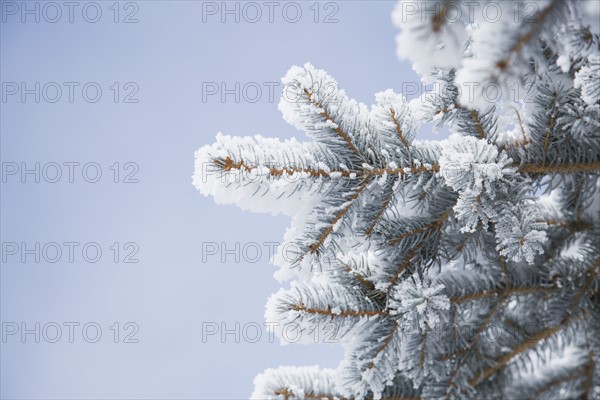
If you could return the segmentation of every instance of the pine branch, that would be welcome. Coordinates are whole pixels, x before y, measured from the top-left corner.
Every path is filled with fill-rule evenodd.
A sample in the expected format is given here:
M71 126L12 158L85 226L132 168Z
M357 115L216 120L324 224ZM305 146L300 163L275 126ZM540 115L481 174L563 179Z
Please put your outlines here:
M400 266L398 270L395 275L394 275L390 281L390 283L389 288L393 288L404 271L410 264L412 260L416 255L419 250L424 244L422 240L418 245L414 247Z
M336 176L341 176L351 178L355 174L359 177L368 178L386 175L392 176L396 175L405 177L411 174L430 173L435 173L440 171L440 164L433 164L429 166L423 165L417 166L413 166L409 168L368 168L360 171L342 170L333 170L329 172L321 169L317 170L305 168L293 168L285 167L281 168L273 167L269 168L269 176L279 177L285 175L292 175L295 173L304 173L314 177L321 177L330 178ZM259 166L252 166L246 163L242 160L236 162L228 156L225 158L217 158L213 160L214 165L226 172L234 170L238 170L246 172L251 172Z
M452 4L456 2L455 0L446 0L445 4L441 7L440 11L431 17L431 21L433 25L431 30L435 33L439 33L447 20L447 16L449 8Z
M589 354L589 361L585 368L586 381L584 387L584 392L582 396L582 400L591 400L591 394L593 387L594 375L595 363L594 358L595 360L595 354L592 350Z
M224 159L216 159L212 162L222 170L227 172L233 170L242 170L246 172L250 172L253 168L245 164L243 159L236 163L229 156Z
M371 181L370 177L381 176L385 174L392 175L398 174L403 175L407 174L404 168L384 168L382 169L365 170L364 180L357 190L353 193L349 200L347 205L338 213L330 223L327 229L321 234L316 242L309 246L309 254L315 254L321 247L327 238L333 231L335 226L346 214L350 209L354 202L366 188ZM425 166L413 167L410 168L411 173L427 173L439 171L439 165L435 164L430 167Z
M485 139L486 136L480 120L478 112L475 110L471 110L470 114L472 119L475 124L477 131L479 135L480 139Z
M459 359L456 363L456 364L446 386L445 397L444 395L444 400L450 400L451 393L450 388L453 387L458 387L455 382L455 381L458 376L463 360L464 359Z
M404 233L396 238L392 239L389 243L392 245L396 245L406 238L419 234L428 230L436 229L440 229L443 225L446 220L452 212L452 207L444 212L440 217L431 223L415 229L411 231Z
M580 220L573 221L561 220L552 219L548 220L541 220L539 221L551 226L559 226L559 227L579 232L585 231L589 231L593 229L593 225Z
M583 214L584 210L581 204L582 193L584 185L584 180L582 177L578 177L574 180L576 181L576 186L572 204L576 210L576 215L577 221L581 221L583 218Z
M557 174L580 173L594 173L600 171L600 162L596 161L597 162L588 162L568 163L557 165L531 164L522 164L516 163L512 165L518 168L521 173L533 175L546 174Z
M547 155L547 151L550 141L551 134L554 128L555 123L556 119L556 106L558 94L555 90L552 94L552 97L550 107L549 116L546 127L546 133L543 145L543 161L545 164Z
M331 122L337 126L333 129L336 133L347 145L359 158L364 159L365 157L358 150L352 142L349 135L340 128L339 124L335 123L335 122L329 113L324 107L321 101L313 101L313 93L307 89L303 87L303 91L306 96L309 103L322 110L321 115L325 120Z
M380 399L382 400L425 400L420 397L400 397L396 396L390 397L385 396Z
M459 103L456 103L452 104L453 108L446 108L446 107L439 109L435 111L434 115L439 115L440 113L447 114L457 110L465 110L464 106L463 108Z
M365 172L366 176L380 176L387 175L392 176L394 175L407 176L411 174L430 173L435 173L440 171L440 165L436 163L429 166L423 165L417 166L413 166L409 168L378 168L370 169Z
M426 346L427 335L427 331L425 331L422 336L422 345L420 353L420 368L423 369L425 364Z
M397 133L402 144L404 146L409 157L409 162L412 167L414 165L413 161L412 154L410 147L405 137L399 122L396 116L396 114L393 108L390 108L390 115L395 127L396 133Z
M337 214L331 222L326 230L321 234L316 242L309 246L309 250L311 254L315 254L323 244L328 236L333 232L335 226L346 214L349 210L353 204L353 202L357 199L367 186L369 182L366 178L350 198L347 205Z
M481 231L483 227L483 225L481 221L479 221L474 231L468 232L456 247L456 250L460 253L462 253L469 242L473 237L476 233Z
M373 219L373 221L368 227L365 232L367 236L371 235L374 229L377 225L381 219L388 207L391 202L395 196L395 192L391 189L390 193L382 204L380 209L377 213Z
M488 378L495 373L507 366L510 361L517 356L534 347L541 341L550 337L560 331L564 327L558 325L551 328L548 328L531 337L528 341L523 342L510 352L499 358L496 364L484 370L479 376L472 378L469 382L470 386L475 386L480 382Z
M485 330L494 317L505 303L508 297L503 295L489 313L485 320L482 323L474 335L470 343L466 348L453 353L440 356L438 358L439 361L445 361L468 353L475 348L481 335Z
M535 286L531 287L510 288L495 290L478 292L458 297L454 297L450 298L450 301L456 303L463 303L461 302L476 300L484 298L503 296L518 295L527 295L534 294L551 292L557 289L548 287L541 286Z
M521 116L517 108L515 107L512 108L515 110L520 129L524 139L523 140L521 143L523 146L529 143L527 139L527 135L526 135Z
M575 297L569 305L566 311L566 314L562 322L562 323L566 323L569 318L571 314L575 309L581 300L581 299L586 292L593 283L596 276L597 271L600 267L600 258L596 260L596 261L592 269L586 273L587 278L583 286L580 288Z
M350 265L346 264L343 265L346 267L346 271L350 273L355 279L369 291L377 290L374 284L366 279L361 275L355 271L354 271Z
M567 382L577 379L581 377L581 370L576 370L576 371L566 376L557 378L549 382L545 383L543 387L535 392L529 399L534 400L539 399L542 394L559 386Z
M331 307L326 309L314 308L308 308L301 304L298 304L290 308L290 310L302 312L308 314L316 314L333 318L338 317L351 317L374 316L388 316L388 311L366 310L355 311L353 310L343 310L337 313L332 311Z
M523 35L520 37L518 39L510 49L506 57L497 62L496 65L499 69L504 70L508 68L510 61L511 56L514 54L518 54L529 41L536 37L536 33L540 28L545 19L550 15L554 8L556 4L557 0L552 0L551 3L538 14L535 17L530 29Z
M251 398L257 400L269 399L298 400L306 398L307 399L351 400L350 398L342 397L336 388L334 380L334 370L322 369L315 367L280 367L276 369L268 369L255 378L255 390Z
M451 306L451 335L454 341L455 340L456 340L458 336L456 326L456 319L458 311L458 307L456 303L452 303Z
M280 168L274 167L269 167L269 175L275 177L280 177L284 175L291 175L298 173L306 174L312 177L318 177L331 178L333 173L336 176L350 177L352 172L348 170L337 170L329 172L322 169L317 170L306 168L294 168L284 167ZM213 160L213 163L225 172L236 170L243 171L249 173L258 168L255 166L250 166L242 160L236 162L228 156L225 159L217 158Z
M379 348L376 353L376 355L377 355L383 352L388 346L391 342L398 328L398 324L397 320L394 320L391 327L390 331L383 341L382 345ZM368 364L367 369L370 369L375 367L375 365L372 361Z
M320 399L335 400L350 400L349 398L337 396L338 395L333 395L321 393L308 392L303 394L303 399L315 399L322 400ZM290 400L297 396L289 388L280 389L274 390L274 395L283 395L285 400Z
M569 322L575 322L572 318L567 318L563 323L544 329L517 346L510 352L498 358L496 364L482 371L479 376L472 378L469 382L470 385L474 387L481 382L507 366L514 358L535 347L542 341L549 338L567 327ZM577 318L578 320L584 318L584 313Z
M278 323L273 329L284 340L283 326L293 320L302 332L317 333L316 326L329 325L345 344L345 358L337 369L283 367L257 376L254 398L353 400L402 400L546 396L557 393L588 399L595 391L597 340L590 338L598 300L598 277L596 201L600 171L597 116L600 87L594 79L600 65L599 36L591 34L575 0L551 0L540 3L532 21L515 20L506 12L495 25L478 16L474 22L453 15L466 5L457 0L444 0L413 10L427 13L431 20L420 20L399 3L394 19L402 29L398 53L411 59L416 72L432 71L435 97L419 108L391 90L378 93L372 108L348 98L342 89L330 94L326 89L337 83L327 73L308 64L292 67L282 82L298 88L299 102L279 101L284 120L311 136L313 143L255 137L240 138L218 135L216 144L198 150L193 185L222 203L235 203L251 211L282 213L293 217L285 242L299 246L299 259L286 260L276 254L275 261L282 268L277 279L299 279L269 298L264 318ZM492 106L481 90L469 104L459 93L465 83L498 84L512 94L513 82L525 83L535 103L519 98L520 107ZM414 140L422 122L451 127L452 135L444 141ZM555 356L567 347L577 347L577 352L562 354L578 365L557 368ZM501 340L489 344L486 338L498 322ZM459 334L462 324L475 324L469 338ZM410 56L412 42L429 51ZM429 332L440 329L447 342L435 340ZM326 265L325 252L331 251L334 266ZM547 371L546 378L526 380ZM541 320L532 318L540 306ZM533 337L525 328L534 325ZM397 203L402 198L410 210ZM292 175L301 182L287 182Z
M503 294L484 320L473 337L469 345L465 349L449 354L438 357L438 361L445 361L455 357L463 355L469 352L475 348L481 335L487 328L495 316L506 302L510 294ZM508 287L508 273L505 258L501 256L499 258L499 264L502 272L506 287Z

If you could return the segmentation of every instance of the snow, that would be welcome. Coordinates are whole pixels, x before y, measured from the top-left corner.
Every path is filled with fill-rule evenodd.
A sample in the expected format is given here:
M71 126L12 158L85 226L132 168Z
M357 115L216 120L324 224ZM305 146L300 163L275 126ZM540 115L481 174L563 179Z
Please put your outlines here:
M324 140L323 131L335 129L347 123L352 125L352 121L346 121L346 118L359 115L368 115L368 110L366 106L348 98L344 90L340 89L337 81L323 70L315 68L311 63L307 63L302 66L293 66L282 79L284 90L278 106L284 120L293 126L318 140ZM325 110L333 119L324 119L323 114Z
M449 309L450 305L448 297L442 293L445 288L443 284L434 284L431 279L426 277L424 283L417 272L409 278L402 281L393 289L389 307L391 315L400 315L403 327L409 327L418 325L422 331L434 330L440 322L440 314Z
M571 258L578 261L585 261L585 252L582 251L585 244L585 236L580 235L572 242L560 251L560 257Z
M538 196L537 202L542 209L544 213L548 215L552 215L556 219L560 219L564 217L564 211L562 206L563 198L560 188L552 191L548 193Z
M566 55L560 55L557 59L557 64L561 69L564 73L568 73L571 67L571 62L570 58Z
M280 400L284 398L283 395L277 395L276 392L286 389L294 395L294 398L302 398L308 393L319 393L324 394L335 393L334 377L335 371L332 369L322 369L317 366L296 367L294 366L281 366L276 369L269 368L255 377L254 381L255 389L250 398L253 400Z
M581 89L583 99L589 106L596 104L600 99L600 54L594 54L589 56L589 64L581 68L575 75L574 86Z
M495 288L499 274L498 255L506 257L514 285L524 285L530 274L546 274L540 260L549 256L570 259L580 264L593 252L587 234L575 235L566 246L554 249L556 231L548 235L545 220L567 218L572 214L563 206L569 195L561 185L543 194L535 191L531 177L521 174L503 147L516 146L515 161L527 153L536 158L540 140L533 124L547 111L538 103L525 101L524 82L532 82L542 88L580 89L587 106L580 106L571 113L589 113L576 125L564 126L565 138L588 136L595 126L588 122L600 95L600 56L589 49L575 56L576 46L570 44L572 30L563 23L550 30L557 39L544 30L532 40L542 39L559 51L555 66L540 65L539 48L526 44L515 52L510 45L531 27L514 17L513 2L502 2L503 17L491 24L480 15L470 22L450 11L443 24L436 25L430 17L423 18L424 7L432 7L443 3L400 1L392 18L401 31L397 38L399 57L410 60L425 81L437 79L431 93L439 102L445 80L452 80L451 68L456 70L455 82L462 91L457 110L453 100L442 106L450 113L432 111L431 104L418 99L410 101L390 90L377 93L371 108L348 98L331 76L309 64L292 67L282 80L286 89L278 105L285 120L311 137L313 142L218 135L216 143L197 150L193 182L200 192L220 203L235 204L246 210L291 215L291 224L271 262L278 266L275 279L290 282L290 288L277 291L267 302L265 317L283 343L315 343L319 327L333 325L348 353L337 371L323 372L315 367L270 369L257 377L254 398L273 398L274 388L284 386L298 398L314 390L332 391L336 386L348 397L370 394L377 399L399 370L416 386L447 375L441 364L430 362L435 343L421 366L416 359L424 332L447 328L451 295ZM391 246L388 239L417 223L431 226L432 217L450 208L454 211L443 226L442 243L450 243L435 260L419 260L399 274L398 265L417 244L413 238L424 233L418 229ZM464 110L486 110L493 105L496 130L483 139L459 126ZM461 131L440 142L415 139L422 122L458 125ZM550 371L559 364L577 363L577 351L563 342L563 354L548 353L533 361L541 365L553 355L542 371ZM377 218L375 231L366 229L379 198L391 184L394 192ZM453 254L455 235L479 232L472 236L476 249ZM473 300L460 311L465 320L487 311L488 303ZM526 303L514 296L501 312L518 315ZM385 305L379 303L371 285L388 294ZM499 343L497 349L509 354L518 343ZM286 327L292 325L301 338L290 342ZM437 164L440 172L415 174L415 168L432 168ZM521 372L521 361L508 365L509 373ZM490 100L485 87L496 89L502 95ZM356 198L358 180L371 179ZM575 281L569 275L564 281L563 290L570 290ZM585 213L597 212L600 202L596 198ZM570 103L567 95L555 105L562 110ZM205 168L216 163L224 170L219 173ZM433 201L415 200L423 193L433 196ZM547 0L535 3L541 10L549 4ZM552 298L539 302L541 311ZM541 375L532 374L524 377L539 380ZM535 76L529 72L534 60ZM401 334L409 339L400 343Z
M471 195L478 196L484 189L484 187L502 178L505 168L508 164L508 159L505 157L499 157L499 153L497 147L488 143L485 139L480 139L454 134L447 141L439 161L440 167L440 174L445 180L446 184L450 186L455 190L459 192L469 189Z
M292 139L282 141L257 135L253 137L234 137L218 133L214 144L201 147L195 154L195 170L192 180L193 185L205 196L211 196L217 204L235 204L244 210L267 213L274 215L282 213L288 215L310 210L320 197L316 190L302 184L306 177L301 174L284 175L277 179L269 175L269 167L294 168L298 166L281 159L283 154L294 154L296 160L304 160L307 164L315 163L315 144L302 143ZM230 157L236 161L242 161L253 168L250 172L243 170L231 170L221 174L212 159ZM277 201L281 196L285 196L286 201Z
M392 14L392 20L400 32L396 37L397 55L401 60L410 60L413 65L413 69L420 75L424 81L430 80L429 73L433 67L449 68L458 68L461 64L462 57L464 50L464 44L468 37L465 23L452 14L455 10L451 6L450 13L446 18L442 18L443 22L439 31L435 32L431 20L432 14L428 10L441 10L441 2L420 2L405 0L398 2ZM420 47L415 51L415 43Z

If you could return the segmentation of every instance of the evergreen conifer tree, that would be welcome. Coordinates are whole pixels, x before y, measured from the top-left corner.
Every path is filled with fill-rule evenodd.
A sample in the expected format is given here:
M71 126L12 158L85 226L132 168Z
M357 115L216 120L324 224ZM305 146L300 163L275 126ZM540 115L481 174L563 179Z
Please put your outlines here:
M526 1L399 1L392 18L399 28L398 51L434 90L412 101L390 90L377 94L371 108L350 99L331 76L309 64L292 67L283 79L285 89L279 107L285 120L308 135L310 142L218 135L215 144L198 149L193 184L204 194L251 211L288 214L293 220L274 262L280 267L275 277L292 283L268 299L265 316L281 337L284 326L295 323L305 341L334 338L344 345L345 355L338 368L286 367L266 370L255 379L254 399L600 399L600 237L598 192L600 185L600 42L597 30L597 1L554 0ZM418 140L423 123L447 128L452 135L440 141ZM331 335L314 335L314 330L326 328Z

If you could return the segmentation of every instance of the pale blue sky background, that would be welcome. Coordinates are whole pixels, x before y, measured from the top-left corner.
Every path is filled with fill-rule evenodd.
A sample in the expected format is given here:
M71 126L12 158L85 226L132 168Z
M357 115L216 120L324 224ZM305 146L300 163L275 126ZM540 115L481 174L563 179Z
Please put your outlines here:
M10 336L1 346L1 396L8 399L101 398L247 398L252 390L252 378L267 367L316 364L335 368L342 354L338 346L284 346L269 342L265 332L258 343L235 343L232 334L224 344L215 336L202 343L202 322L263 324L264 303L279 288L265 250L259 262L235 262L232 255L223 263L216 255L202 263L202 242L223 242L229 245L280 241L289 222L286 218L246 213L233 206L217 206L212 199L202 197L191 185L195 149L212 142L216 133L286 137L304 135L281 120L276 101L270 102L265 92L257 103L234 102L231 95L224 104L216 95L202 103L202 82L225 82L232 88L235 82L278 82L290 66L308 61L332 74L349 95L370 105L376 92L392 87L400 92L403 82L417 80L411 68L395 59L395 29L391 22L392 1L338 1L337 23L315 23L311 2L300 2L303 15L295 25L282 19L282 1L269 24L265 6L260 22L221 23L218 14L202 22L202 1L137 1L137 24L113 23L113 1L98 2L103 14L98 24L82 19L83 2L75 9L74 22L69 24L67 7L58 23L35 23L31 15L24 24L2 0L3 17L0 33L1 82L49 83L79 82L73 103L69 103L66 86L58 103L34 102L31 94L23 104L16 95L1 103L1 157L3 163L96 162L102 167L103 178L95 184L85 182L77 168L74 184L64 176L59 183L23 183L13 175L1 186L2 243L98 242L104 252L98 264L86 263L78 252L74 263L68 262L66 253L58 263L22 261L11 255L1 267L1 319L3 323L51 323L78 322L73 343L69 343L67 327L58 343L36 342L31 334L23 344L18 336ZM131 162L139 164L138 183L112 183L111 164ZM138 243L137 264L113 263L111 243ZM139 87L136 104L113 103L111 84L133 82ZM111 324L137 323L139 343L113 343ZM80 327L89 322L99 323L104 334L97 344L84 342ZM98 103L86 103L80 89L87 82L97 82L104 92ZM120 19L135 9L121 1ZM319 20L335 8L325 9L322 1Z

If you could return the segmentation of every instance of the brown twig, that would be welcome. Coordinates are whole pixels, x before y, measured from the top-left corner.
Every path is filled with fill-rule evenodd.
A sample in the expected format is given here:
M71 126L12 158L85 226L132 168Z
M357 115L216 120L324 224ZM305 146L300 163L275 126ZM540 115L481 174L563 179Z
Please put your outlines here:
M401 142L405 148L409 157L409 161L412 167L413 163L412 154L411 154L409 145L404 135L398 120L397 120L395 112L391 107L390 110L391 118L395 126L395 129L398 135Z
M353 152L361 158L365 158L363 156L354 145L351 140L349 135L340 128L339 124L336 123L320 101L318 102L314 101L312 97L314 95L308 89L304 88L304 92L307 97L307 101L312 104L316 107L322 109L321 115L324 119L333 123L337 126L334 128L332 128L348 146Z
M539 28L541 24L549 15L555 6L556 0L553 0L548 6L535 16L534 22L529 30L516 41L509 51L507 56L496 63L496 65L499 69L504 70L508 68L511 55L519 53L525 45L532 39Z
M306 307L301 304L296 304L290 308L290 310L297 311L309 314L321 315L333 318L338 317L350 317L373 316L388 316L388 311L370 310L361 310L357 311L353 310L344 310L337 313L332 312L331 307L326 309Z

